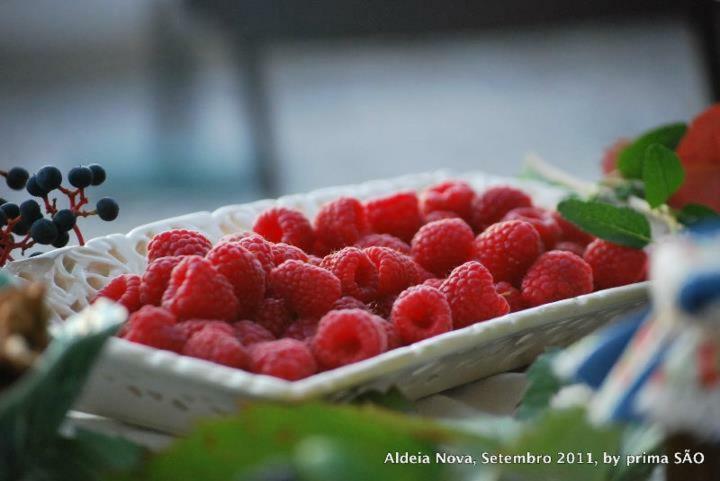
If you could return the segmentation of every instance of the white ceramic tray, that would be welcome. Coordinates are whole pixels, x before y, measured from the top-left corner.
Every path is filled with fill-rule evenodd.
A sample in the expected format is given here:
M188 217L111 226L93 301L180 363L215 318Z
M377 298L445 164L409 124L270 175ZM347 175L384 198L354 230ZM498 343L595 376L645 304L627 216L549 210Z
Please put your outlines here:
M183 432L198 417L232 412L251 400L264 399L291 401L321 398L343 400L369 390L383 390L396 386L410 398L415 399L494 374L525 366L548 346L565 346L616 316L643 304L647 299L647 284L641 283L590 294L511 314L401 348L362 362L293 382L249 373L116 339L110 341L92 374L77 409L134 423L172 433ZM203 212L161 221L136 228L127 235L116 234L91 240L83 247L67 247L30 259L17 261L8 265L7 270L22 279L43 281L49 286L48 299L55 324L84 309L96 292L118 274L144 271L146 246L153 235L171 228L188 228L203 232L214 242L227 233L249 230L258 214L271 206L282 205L297 208L312 218L322 204L344 194L364 199L405 189L417 190L450 177L464 179L480 191L491 185L510 184L525 189L538 205L552 208L564 193L542 184L475 173L452 175L446 172L435 172L328 189L246 204L223 207L212 213Z

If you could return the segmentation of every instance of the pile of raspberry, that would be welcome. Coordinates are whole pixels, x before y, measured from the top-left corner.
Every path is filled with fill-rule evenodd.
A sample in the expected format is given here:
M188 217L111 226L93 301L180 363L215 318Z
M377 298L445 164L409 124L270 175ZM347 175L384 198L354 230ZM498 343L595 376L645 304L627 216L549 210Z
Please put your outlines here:
M323 205L312 222L300 211L278 206L259 215L252 231L227 235L215 245L199 231L171 230L155 235L148 246L148 267L142 275L124 274L112 280L98 295L121 303L132 313L118 335L128 340L260 374L295 380L369 358L393 349L520 310L642 280L646 270L646 253L597 239L573 226L556 213L536 206L525 192L510 186L491 187L480 194L463 181L455 180L433 185L419 195L409 190L364 202L346 196Z

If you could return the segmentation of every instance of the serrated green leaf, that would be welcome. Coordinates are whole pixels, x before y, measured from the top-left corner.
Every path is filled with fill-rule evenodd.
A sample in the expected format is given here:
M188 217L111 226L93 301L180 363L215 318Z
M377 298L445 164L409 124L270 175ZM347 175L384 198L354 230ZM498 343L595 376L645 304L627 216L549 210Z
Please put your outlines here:
M650 206L655 208L665 203L670 197L683 183L685 176L684 170L680 161L675 152L659 144L651 144L646 150L643 166L643 179L645 186L645 197Z
M647 132L639 137L631 144L621 151L618 158L618 168L624 177L629 178L641 178L643 173L643 165L645 158L645 152L648 146L652 144L659 144L673 150L675 149L687 130L687 125L684 123L674 123L660 127Z
M517 412L518 419L531 419L536 417L548 407L551 399L560 389L565 383L555 375L552 364L557 355L558 351L554 350L543 354L531 365L527 372L528 386L524 394Z
M625 207L620 207L597 201L586 201L572 198L564 200L558 204L557 209L565 219L574 224L584 231L614 243L638 249L645 247L651 240L651 231L649 222L643 215L632 209Z
M709 207L701 204L687 204L677 213L677 217L680 222L686 225L691 225L705 219L716 217L720 217L720 213Z

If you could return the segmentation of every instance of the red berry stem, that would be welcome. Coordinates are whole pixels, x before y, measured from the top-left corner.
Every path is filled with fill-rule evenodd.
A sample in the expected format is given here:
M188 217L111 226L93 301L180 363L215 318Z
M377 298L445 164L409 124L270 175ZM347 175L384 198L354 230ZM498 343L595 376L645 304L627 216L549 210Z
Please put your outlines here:
M73 225L73 230L80 246L84 246L85 244L84 238L80 230L76 224L74 227Z

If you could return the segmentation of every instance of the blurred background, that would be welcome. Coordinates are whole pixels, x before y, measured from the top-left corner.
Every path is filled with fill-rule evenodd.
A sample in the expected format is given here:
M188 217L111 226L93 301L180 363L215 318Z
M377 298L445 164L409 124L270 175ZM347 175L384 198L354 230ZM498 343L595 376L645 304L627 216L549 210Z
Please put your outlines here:
M545 0L421 1L405 0L76 0L72 2L4 0L0 5L0 167L19 165L32 170L49 163L65 168L98 161L108 169L109 180L97 195L114 195L121 203L121 216L116 223L85 222L88 235L127 231L137 225L172 215L325 186L436 169L480 170L507 175L517 174L530 151L581 177L596 178L603 149L619 137L632 136L661 123L688 119L720 95L718 2L711 0Z

